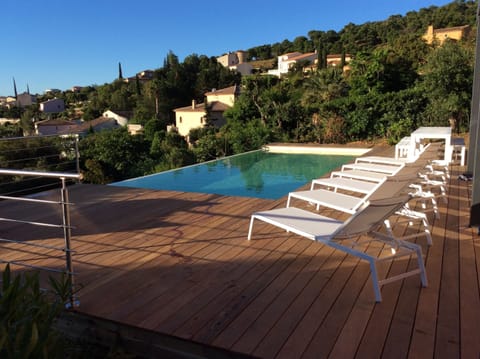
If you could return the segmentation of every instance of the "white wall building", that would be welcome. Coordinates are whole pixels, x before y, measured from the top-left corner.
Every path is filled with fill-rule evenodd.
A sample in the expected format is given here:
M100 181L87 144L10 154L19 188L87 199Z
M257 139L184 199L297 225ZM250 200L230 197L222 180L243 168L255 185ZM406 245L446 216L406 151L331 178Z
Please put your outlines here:
M315 52L307 53L303 54L299 52L291 52L278 56L278 65L277 69L269 70L268 74L279 76L283 75L288 73L288 72L293 66L299 62L304 61L308 62L309 64L313 64L317 58L317 53Z
M40 103L40 111L46 113L59 113L65 111L65 104L63 99L58 99L56 98Z

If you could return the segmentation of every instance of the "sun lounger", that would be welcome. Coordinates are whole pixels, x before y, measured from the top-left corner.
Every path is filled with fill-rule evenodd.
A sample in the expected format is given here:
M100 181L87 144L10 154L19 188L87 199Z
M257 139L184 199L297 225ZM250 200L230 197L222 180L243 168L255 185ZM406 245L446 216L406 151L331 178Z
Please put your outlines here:
M407 161L405 158L397 159L389 157L379 156L362 156L364 157L360 157L356 158L355 163L363 163L382 164L400 166L406 165Z
M339 190L343 190L367 195L372 194L384 183L387 177L384 177L384 181L378 183L338 177L332 178L321 178L312 181L311 190L315 190L319 186L323 186L336 192ZM402 222L407 222L411 226L414 221L419 222L422 227L422 231L420 233L425 236L429 245L432 245L432 239L430 229L430 225L426 213L413 210L409 208L407 204L395 214L407 220L405 221L397 220L397 223ZM297 197L294 195L290 196L302 199L306 199L310 200L313 193L306 193L307 191ZM413 234L402 236L401 239L405 240L420 236L416 233ZM327 207L331 206L331 202L328 203L326 198L323 198L323 202L319 204ZM394 192L399 192L398 188L404 188L408 185L404 181ZM356 202L351 202L358 205L362 203L361 199ZM316 203L314 195L314 200L308 202ZM338 202L333 203L338 207ZM352 210L349 206L348 210ZM392 186L389 187L393 190Z
M342 171L349 169L352 170L358 170L374 172L383 173L386 175L394 175L400 171L405 165L405 163L398 165L391 165L372 163L355 163L353 164L346 164L342 166Z
M342 171L335 171L331 172L331 177L337 177L354 179L373 182L382 182L386 180L387 175L383 173L379 173L370 171L354 170L346 170Z
M369 262L376 302L382 301L380 289L381 285L420 273L422 285L427 287L427 279L423 260L421 247L413 243L407 242L394 237L390 230L385 234L377 231L388 218L405 205L410 200L408 196L398 197L364 203L362 207L352 216L344 222L294 207L288 207L252 213L248 235L248 240L252 238L253 225L255 220L259 220L312 240L320 242ZM416 256L418 264L416 268L401 274L379 280L377 270L377 263L382 261L391 260L403 256L412 256ZM383 249L381 256L374 256L359 248L366 242L358 240L367 235L370 241L377 241L382 242L388 246L388 250Z
M318 186L322 186L328 189L333 189L336 193L339 189L341 190L357 192L364 194L372 193L374 191L386 180L386 177L382 180L378 182L367 181L341 177L331 177L329 178L321 178L312 180L310 189L313 190L317 189Z
M346 213L353 214L368 200L369 194L362 197L353 196L324 189L318 189L316 190L311 190L291 192L289 193L286 206L290 207L292 199L296 199L309 202L311 204L315 205L318 211L321 206L325 207Z

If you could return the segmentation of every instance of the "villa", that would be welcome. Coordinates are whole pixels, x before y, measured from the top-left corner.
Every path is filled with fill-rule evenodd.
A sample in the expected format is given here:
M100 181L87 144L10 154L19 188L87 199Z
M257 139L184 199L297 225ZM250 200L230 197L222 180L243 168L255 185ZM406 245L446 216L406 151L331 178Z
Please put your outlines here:
M424 41L428 44L432 44L437 40L441 46L446 39L460 40L466 36L470 32L471 28L469 25L447 28L434 29L433 25L429 25L427 31L422 37Z
M278 65L277 69L269 70L268 74L272 75L279 76L279 77L288 73L288 71L298 63L314 64L318 56L316 52L312 52L303 54L299 52L291 52L278 56Z
M198 104L195 100L192 100L192 105L175 109L174 109L176 121L175 125L179 134L187 138L192 129L205 127L208 124L218 128L224 125L227 122L223 116L224 111L233 106L236 98L238 97L240 89L237 85L222 89L212 89L212 91L205 93L206 102Z

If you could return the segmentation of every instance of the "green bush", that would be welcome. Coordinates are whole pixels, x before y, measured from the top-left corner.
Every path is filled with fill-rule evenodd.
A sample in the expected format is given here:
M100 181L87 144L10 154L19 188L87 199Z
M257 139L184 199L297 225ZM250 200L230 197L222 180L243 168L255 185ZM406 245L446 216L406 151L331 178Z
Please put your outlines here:
M3 281L0 291L0 358L61 358L65 357L63 337L54 328L55 321L64 307L63 295L55 294L41 289L38 273L26 273L15 276L11 274L9 265L7 265L3 273ZM55 280L51 279L51 284L57 288L66 287Z

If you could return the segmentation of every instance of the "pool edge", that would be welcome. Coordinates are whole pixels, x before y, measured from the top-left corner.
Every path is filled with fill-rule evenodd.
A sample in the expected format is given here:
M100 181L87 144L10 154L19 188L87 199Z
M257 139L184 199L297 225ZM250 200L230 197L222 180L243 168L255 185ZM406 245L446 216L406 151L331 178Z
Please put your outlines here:
M358 156L363 155L371 150L371 148L362 148L340 147L334 147L312 146L299 146L285 145L269 144L271 145L266 145L262 148L265 150L272 153L282 153L305 154L318 154L329 155L327 154L336 155L347 155Z

